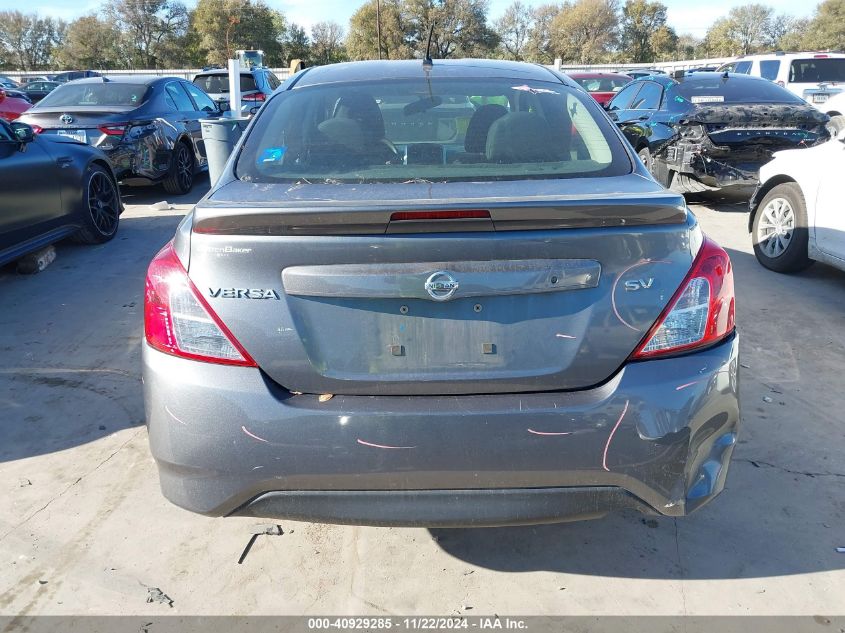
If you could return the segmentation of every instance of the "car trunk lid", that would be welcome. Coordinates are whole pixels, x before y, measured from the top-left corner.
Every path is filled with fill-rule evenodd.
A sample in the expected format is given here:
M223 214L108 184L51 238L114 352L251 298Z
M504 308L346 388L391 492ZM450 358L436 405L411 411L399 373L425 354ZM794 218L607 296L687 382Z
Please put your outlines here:
M825 126L828 117L809 105L775 104L760 104L752 105L729 105L698 107L689 118L689 122L703 125L712 143L718 146L725 146L729 151L736 152L751 148L764 150L766 153L803 146L810 146L827 137Z
M604 382L620 368L662 311L688 270L696 249L694 222L680 197L660 189L653 181L634 175L616 179L618 191L607 191L608 179L433 184L309 185L230 183L198 205L193 220L189 273L197 288L268 377L292 391L313 393L410 395L486 393L581 389Z

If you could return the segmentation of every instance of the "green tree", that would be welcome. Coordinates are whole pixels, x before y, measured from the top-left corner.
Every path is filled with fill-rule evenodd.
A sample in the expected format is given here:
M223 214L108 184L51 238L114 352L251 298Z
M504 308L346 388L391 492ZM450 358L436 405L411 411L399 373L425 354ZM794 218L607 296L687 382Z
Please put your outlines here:
M503 15L493 24L500 41L500 52L503 58L520 61L525 59L529 49L529 41L534 23L534 12L519 0L515 0L505 11Z
M379 58L379 45L378 34L380 30L381 58L386 59L408 59L413 57L413 48L409 43L413 36L413 28L409 21L402 0L368 0L350 17L349 32L346 42L347 52L350 58L359 60ZM377 2L379 2L379 9L377 12ZM380 29L376 25L380 21Z
M706 55L716 57L733 56L738 54L738 45L735 39L734 26L731 20L727 17L723 17L714 21L709 28L702 43L702 48Z
M734 38L738 45L741 54L749 54L767 46L767 35L770 31L772 18L774 12L772 8L761 4L750 4L731 9L728 16L732 23Z
M311 33L311 53L313 61L320 64L329 64L346 60L346 53L344 47L344 34L343 27L338 23L330 21L323 21L312 26Z
M675 48L675 53L678 59L684 59L689 60L699 57L699 50L702 44L702 40L694 35L689 33L685 33L677 36Z
M807 35L804 42L806 48L821 50L845 50L845 0L826 0L817 6L814 16L808 26Z
M6 64L25 71L49 68L53 62L54 53L64 40L67 25L63 21L48 17L41 17L36 14L25 14L19 11L1 11L0 16L0 49L5 50L7 57Z
M486 21L488 6L487 0L406 0L405 4L412 30L411 40L418 56L424 56L431 24L435 25L432 36L431 56L436 58L486 56L490 54L498 44L498 38Z
M310 42L307 33L303 27L295 23L290 23L284 37L283 45L289 60L300 59L310 64L312 60Z
M622 8L621 29L621 46L627 60L631 62L653 62L658 49L666 51L667 39L671 41L671 34L666 30L667 18L667 7L660 2L651 2L647 0L628 0ZM656 47L653 41L655 36L660 37L660 45Z
M102 20L95 15L87 15L79 18L68 25L65 40L57 55L57 63L64 68L103 69L110 69L119 67L122 61L120 53L120 38L110 24Z
M552 25L556 17L561 11L561 6L556 4L543 4L532 9L532 26L529 33L526 49L526 59L535 62L548 64L553 62L555 57L553 42Z
M186 34L189 22L187 8L177 0L109 0L104 9L105 16L122 34L122 45L125 49L124 55L130 59L131 66L143 68L153 68L160 67L169 45Z
M576 0L564 4L562 10L552 21L553 49L562 60L584 64L597 63L609 59L619 40L619 12L617 0Z
M285 27L284 16L269 7L261 0L199 0L191 18L191 30L196 34L197 44L200 50L204 51L205 61L212 64L225 64L226 60L234 58L237 49L259 49L265 51L265 60L267 64L276 65L283 62L283 42Z

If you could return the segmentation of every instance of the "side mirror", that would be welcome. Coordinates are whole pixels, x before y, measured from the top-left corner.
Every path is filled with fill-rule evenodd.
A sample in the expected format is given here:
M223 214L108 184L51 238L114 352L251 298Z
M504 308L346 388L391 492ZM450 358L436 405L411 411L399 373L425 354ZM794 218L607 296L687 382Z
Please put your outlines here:
M25 123L19 122L11 122L11 126L15 134L18 141L22 143L29 143L34 141L35 135L33 128Z
M227 112L231 110L230 101L221 99L215 102L218 108L221 113Z
M614 123L618 123L619 119L618 120L618 115L616 111L608 111L607 113L609 117Z

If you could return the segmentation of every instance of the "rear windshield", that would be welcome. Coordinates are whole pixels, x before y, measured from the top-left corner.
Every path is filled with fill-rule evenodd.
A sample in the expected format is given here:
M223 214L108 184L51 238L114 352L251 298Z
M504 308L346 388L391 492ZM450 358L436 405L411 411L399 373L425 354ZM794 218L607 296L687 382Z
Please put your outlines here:
M218 93L229 93L229 79L228 74L214 74L212 75L200 75L195 77L192 83L200 88L209 94ZM257 89L254 77L250 74L241 74L240 79L240 89L242 92L253 91Z
M149 86L141 84L101 83L73 83L69 84L63 84L54 90L40 102L40 106L135 106L145 102Z
M810 58L794 60L791 65L789 81L796 83L844 82L845 82L845 58Z
M575 81L580 84L583 88L589 92L617 92L631 81L629 77L621 78L616 78L602 77L600 78L575 78Z
M679 84L677 91L680 96L695 104L712 104L779 103L796 104L805 102L786 89L768 81L756 79L731 77L726 79L715 72L713 76L686 79Z
M468 79L403 80L320 85L291 90L272 98L260 113L238 159L235 172L243 180L266 182L418 182L479 181L629 174L631 166L624 148L597 104L587 96L560 83L534 82L512 79L469 80Z

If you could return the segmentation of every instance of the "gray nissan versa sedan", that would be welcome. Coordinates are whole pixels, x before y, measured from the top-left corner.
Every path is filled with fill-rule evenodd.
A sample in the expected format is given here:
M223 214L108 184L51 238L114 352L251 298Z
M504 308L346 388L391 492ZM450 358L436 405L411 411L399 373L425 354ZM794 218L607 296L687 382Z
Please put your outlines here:
M296 75L272 96L250 124L220 179L149 265L145 301L144 389L150 441L166 498L187 509L209 515L240 515L369 525L482 526L538 523L599 516L618 507L677 517L695 510L722 491L740 420L732 268L727 252L704 236L681 196L659 187L597 103L573 81L545 67L499 60L361 62L312 68Z

